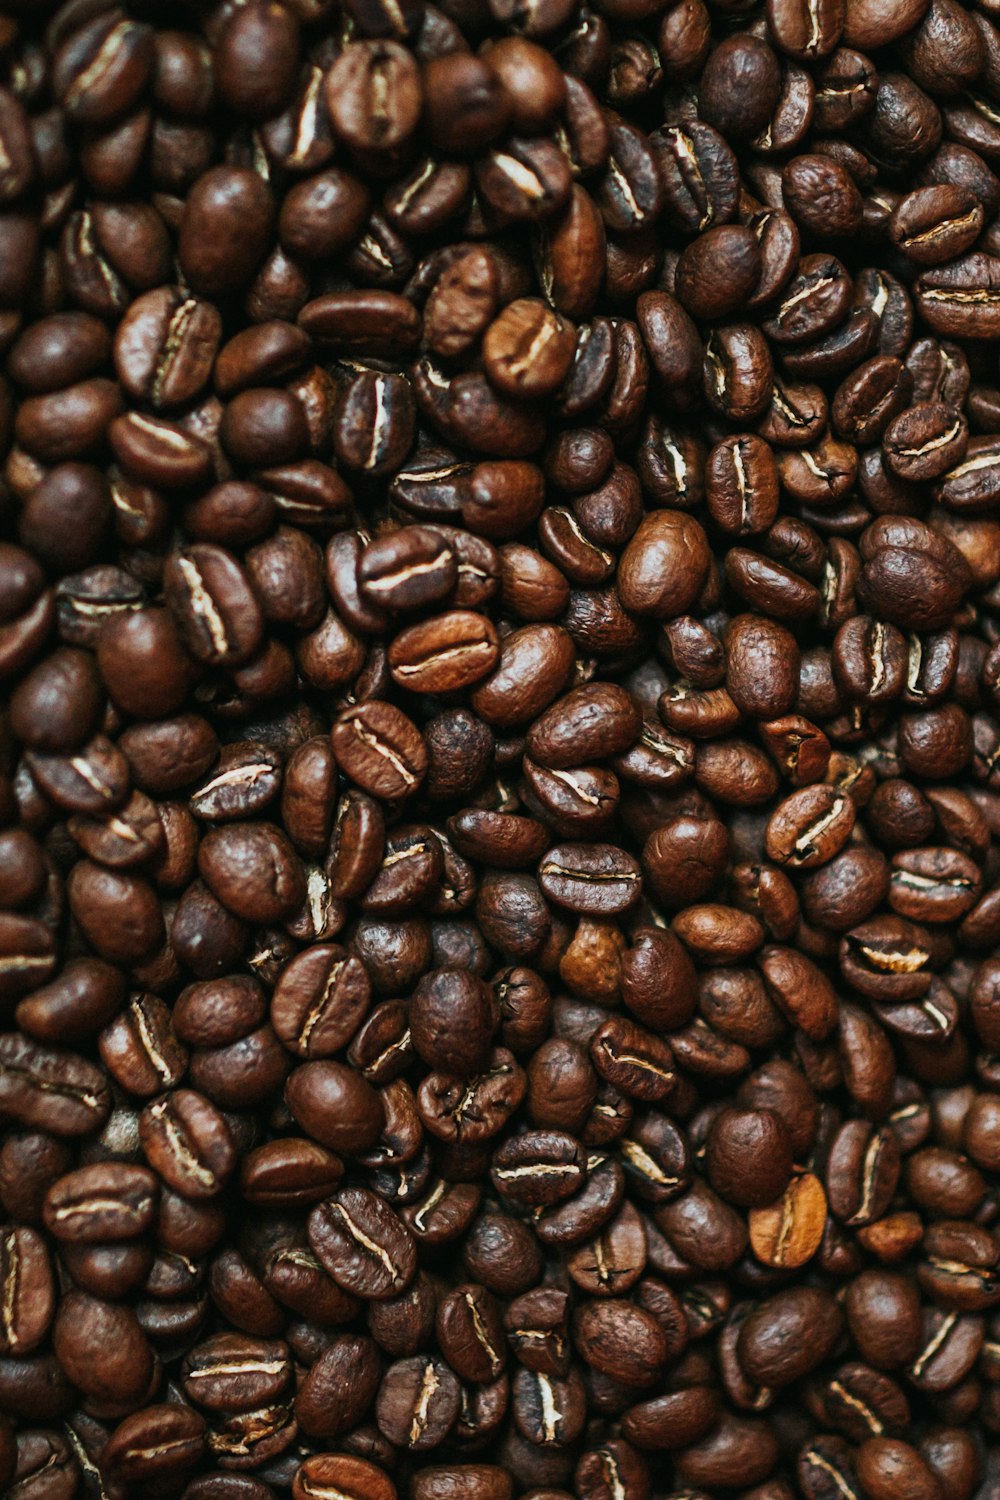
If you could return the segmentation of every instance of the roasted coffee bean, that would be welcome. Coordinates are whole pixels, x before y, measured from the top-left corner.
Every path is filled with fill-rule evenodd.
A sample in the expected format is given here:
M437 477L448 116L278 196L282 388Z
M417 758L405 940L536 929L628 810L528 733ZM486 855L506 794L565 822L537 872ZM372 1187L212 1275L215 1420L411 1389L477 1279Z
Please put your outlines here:
M47 1048L16 1033L6 1033L0 1040L0 1102L5 1113L22 1126L47 1130L56 1135L69 1137L88 1134L102 1126L110 1110L110 1097L106 1080L98 1068L75 1054Z
M579 1144L570 1136L558 1131L533 1131L511 1140L494 1154L491 1176L495 1188L507 1201L522 1207L543 1208L572 1195L582 1186L585 1178L585 1158Z
M289 1050L302 1057L324 1057L339 1051L352 1037L366 1014L370 1000L371 988L367 973L358 959L336 945L321 944L307 949L287 966L274 989L271 1005L271 1018L277 1035Z
M210 378L212 363L221 335L221 319L212 303L185 296L179 288L161 287L135 300L116 332L114 353L116 370L124 387L132 396L159 409L185 405L200 393Z
M754 1309L743 1323L737 1342L737 1353L742 1368L749 1378L764 1387L782 1386L797 1380L823 1360L834 1346L840 1333L842 1318L838 1305L830 1295L807 1287L777 1293ZM808 1331L808 1338L802 1338L794 1331L799 1328Z
M604 845L561 845L549 850L542 860L539 870L540 885L545 894L558 904L578 914L610 916L626 911L638 900L641 893L642 878L637 862L616 847Z
M158 1185L153 1175L143 1168L125 1163L107 1162L84 1167L59 1179L49 1190L43 1212L46 1226L56 1239L72 1243L108 1243L136 1238L152 1224L157 1205Z
M344 1188L311 1211L309 1218L310 1243L325 1269L344 1290L366 1299L383 1300L404 1290L416 1271L416 1248L411 1234L393 1210L372 1192L358 1188Z
M268 1405L281 1395L291 1378L291 1366L286 1345L279 1341L264 1342L244 1335L222 1334L200 1341L186 1358L181 1368L181 1381L186 1396L211 1412L224 1412L248 1410Z
M486 617L472 612L456 610L409 627L398 634L389 649L388 658L392 676L400 686L417 693L451 693L473 685L491 672L499 659L500 649L493 626Z
M704 531L692 518L679 511L660 510L651 513L643 520L621 559L617 581L623 603L629 611L662 619L685 613L698 594L704 582L709 556Z
M831 1211L848 1224L865 1224L879 1218L890 1202L898 1179L900 1164L899 1148L891 1129L874 1126L862 1120L852 1120L842 1126L831 1145L826 1171L826 1188Z
M444 1361L431 1356L419 1355L395 1363L389 1367L380 1386L375 1413L379 1429L388 1440L411 1451L422 1452L436 1447L444 1440L457 1418L460 1405L459 1385L454 1373Z
M429 1067L466 1077L479 1073L487 1065L496 1021L493 997L482 980L472 973L443 969L424 975L413 994L408 1011L408 1020L413 1046Z
M706 1145L706 1162L709 1178L716 1190L727 1199L751 1207L761 1207L780 1197L788 1186L792 1168L791 1147L782 1121L767 1111L741 1111L726 1109L718 1114L712 1124Z
M369 1149L377 1139L386 1120L381 1099L367 1081L342 1064L323 1060L305 1063L292 1073L286 1086L286 1099L291 1113L309 1136L335 1151L359 1152Z
M850 834L855 822L854 805L849 797L829 786L816 785L803 788L784 800L768 822L766 837L767 852L776 863L796 869L808 869L825 863L840 851Z
M771 1204L754 1209L749 1216L750 1241L755 1255L765 1265L780 1268L785 1266L796 1267L806 1264L820 1247L826 1223L827 1207L826 1198L821 1182L812 1173L803 1173L790 1179L782 1195Z
M305 878L302 866L284 833L273 824L234 822L210 829L201 842L198 855L198 871L217 897L235 915L248 921L269 922L290 916L305 896Z
M166 597L188 648L197 659L209 663L239 663L249 658L260 643L262 625L259 605L239 564L223 549L207 544L197 544L170 559L165 574Z
M145 1107L139 1119L139 1137L148 1161L171 1188L185 1196L198 1199L213 1197L220 1191L235 1166L236 1154L232 1135L224 1117L209 1100L192 1090L178 1089Z
M37 1231L27 1226L9 1226L4 1228L0 1255L5 1313L1 1351L7 1357L23 1357L40 1345L50 1329L56 1301L53 1271L46 1245Z
M513 1418L519 1434L536 1447L560 1447L572 1442L582 1432L586 1403L583 1382L578 1371L574 1369L563 1379L528 1370L519 1370L512 1381Z
M426 766L426 752L422 738L412 721L393 705L374 699L340 715L332 730L332 742L337 761L349 776L373 796L387 800L392 800L414 793L423 778Z
M458 1286L442 1300L438 1307L436 1321L438 1340L451 1368L463 1379L479 1384L495 1380L502 1372L505 1362L504 1338L498 1305L489 1292L479 1285Z
M920 482L939 477L963 458L967 444L968 433L964 417L944 403L920 403L903 412L889 424L883 439L883 452L887 466L901 479Z
M291 1484L291 1492L295 1500L310 1500L311 1496L340 1493L350 1500L396 1500L397 1491L392 1481L382 1468L365 1459L345 1454L321 1453L308 1456L296 1469Z

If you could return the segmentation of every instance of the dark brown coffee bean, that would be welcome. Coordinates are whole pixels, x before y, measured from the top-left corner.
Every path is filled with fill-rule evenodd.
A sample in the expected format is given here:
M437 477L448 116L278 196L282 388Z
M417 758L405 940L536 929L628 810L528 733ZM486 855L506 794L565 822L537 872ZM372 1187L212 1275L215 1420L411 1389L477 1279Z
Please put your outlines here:
M963 416L943 403L924 403L912 407L891 422L883 438L883 451L886 462L894 474L905 480L920 481L937 478L963 458L967 443L967 428Z
M998 266L994 257L981 251L973 251L959 259L938 268L921 273L915 287L916 302L925 321L934 332L946 338L973 336L990 337L989 330L996 315Z
M947 539L927 531L917 522L903 523L886 518L872 525L862 538L862 552L865 562L861 583L862 590L873 600L877 599L879 615L905 627L935 628L948 623L962 596L968 577L963 560Z
M636 862L622 851L607 845L561 845L552 849L543 858L539 872L541 888L551 899L577 913L599 916L609 916L629 909L641 895L642 877Z
M140 1140L149 1162L169 1186L185 1196L198 1199L212 1197L219 1192L235 1166L236 1153L231 1133L224 1118L210 1101L192 1090L179 1088L144 1108L139 1123Z
M396 1295L410 1283L416 1270L416 1249L411 1234L390 1207L374 1194L362 1188L343 1188L329 1200L313 1209L309 1218L310 1242L328 1273L346 1290L366 1299L382 1300Z
M752 230L744 226L725 224L706 230L686 247L678 263L675 278L676 295L691 317L713 319L726 317L741 308L757 284L760 272L760 253L757 239Z
M624 1299L612 1298L587 1302L575 1313L573 1327L576 1345L587 1363L602 1373L633 1387L652 1385L661 1370L666 1356L666 1339L662 1329L653 1315Z
M209 297L245 288L258 267L268 244L274 210L271 195L264 180L249 168L213 167L199 176L188 195L180 228L178 258L188 283L196 293Z
M500 652L493 625L483 616L467 611L455 611L407 628L395 637L389 651L390 670L396 683L414 693L451 693L470 686L487 675L496 665Z
M458 1415L460 1400L458 1380L444 1361L430 1356L420 1355L391 1364L382 1382L376 1404L376 1418L381 1432L395 1444L419 1452L436 1447L444 1440Z
M286 1099L291 1113L309 1136L333 1150L354 1153L369 1149L377 1139L386 1120L381 1099L368 1082L343 1064L324 1060L306 1063L293 1071L286 1085Z
M133 1311L125 1305L104 1300L73 1290L62 1299L53 1328L53 1346L60 1364L75 1385L96 1403L129 1405L141 1400L149 1388L154 1372L153 1353Z
M827 1163L826 1180L827 1194L832 1212L846 1223L866 1224L878 1219L888 1206L898 1179L900 1156L895 1137L886 1127L876 1128L864 1121L854 1120L842 1126L833 1143Z
M574 1368L565 1380L522 1368L514 1377L512 1395L514 1421L518 1430L527 1441L538 1446L562 1446L572 1442L582 1431L585 1415L586 1401L582 1379Z
M301 953L285 968L274 990L271 1005L271 1018L277 1035L288 1049L301 1057L314 1058L332 1055L348 1043L366 1014L372 991L367 974L359 960L335 944L312 946Z
M201 842L198 855L198 871L217 897L235 915L248 921L273 922L289 916L300 904L305 894L305 877L301 863L284 834L274 824L228 823L209 830Z
M249 1202L269 1206L289 1206L313 1202L325 1196L337 1186L343 1171L342 1164L336 1156L315 1143L292 1137L282 1140L273 1140L255 1149L244 1158L241 1168L241 1191Z
M839 1335L842 1321L840 1310L833 1298L806 1287L780 1292L756 1308L743 1323L737 1343L738 1357L745 1374L764 1387L782 1386L799 1379L823 1360L833 1347ZM809 1339L798 1339L789 1331L797 1327L809 1329Z
M777 101L780 85L780 74L777 58L767 43L755 37L730 37L711 53L701 78L700 104L703 117L725 135L740 138L756 135L766 124Z
M39 1346L49 1331L56 1305L55 1286L52 1267L44 1240L35 1229L25 1226L6 1226L0 1246L0 1272L6 1313L0 1347L4 1356L23 1357Z
M647 614L662 619L685 613L697 596L703 584L708 563L708 547L703 531L692 518L679 511L659 510L649 514L640 525L622 557L617 580L622 602L632 613Z

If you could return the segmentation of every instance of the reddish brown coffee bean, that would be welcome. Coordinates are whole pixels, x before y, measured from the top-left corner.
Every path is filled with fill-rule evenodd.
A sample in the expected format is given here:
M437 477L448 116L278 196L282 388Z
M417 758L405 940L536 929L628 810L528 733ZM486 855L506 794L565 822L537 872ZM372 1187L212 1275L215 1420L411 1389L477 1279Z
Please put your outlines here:
M338 763L358 785L375 797L392 800L412 794L422 781L426 766L426 752L422 738L412 721L393 705L374 700L344 713L332 729L332 743Z
M622 557L617 580L622 602L629 611L664 619L685 613L698 594L704 581L709 556L706 538L700 526L690 517L679 511L654 511L643 520Z

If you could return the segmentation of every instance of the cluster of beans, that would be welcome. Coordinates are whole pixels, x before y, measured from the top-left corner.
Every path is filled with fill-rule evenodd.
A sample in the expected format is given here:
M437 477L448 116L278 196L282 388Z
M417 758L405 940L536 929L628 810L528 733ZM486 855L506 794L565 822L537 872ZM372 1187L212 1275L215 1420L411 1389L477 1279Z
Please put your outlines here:
M0 16L0 1486L14 1500L717 1500L998 1500L1000 1481L1000 0L92 0L3 0Z

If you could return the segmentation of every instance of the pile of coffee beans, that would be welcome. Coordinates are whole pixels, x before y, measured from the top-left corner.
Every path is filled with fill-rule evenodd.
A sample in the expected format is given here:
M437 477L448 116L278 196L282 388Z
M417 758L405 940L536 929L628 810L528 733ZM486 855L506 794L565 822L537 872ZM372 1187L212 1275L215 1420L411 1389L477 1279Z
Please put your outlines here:
M25 1500L1000 1500L1000 0L2 0L0 46L0 1491Z

